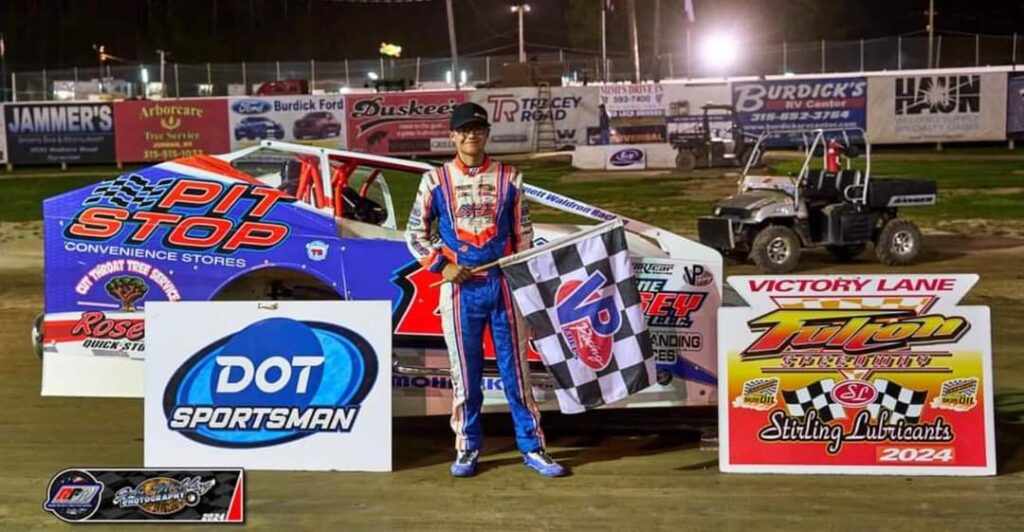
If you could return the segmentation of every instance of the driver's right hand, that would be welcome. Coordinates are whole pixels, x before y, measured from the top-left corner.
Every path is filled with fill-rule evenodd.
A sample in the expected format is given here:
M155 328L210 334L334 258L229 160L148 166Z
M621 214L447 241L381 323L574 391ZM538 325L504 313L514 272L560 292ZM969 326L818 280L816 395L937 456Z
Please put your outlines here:
M473 274L471 270L453 263L447 263L444 267L441 273L445 281L452 282L457 284L465 281L471 278Z

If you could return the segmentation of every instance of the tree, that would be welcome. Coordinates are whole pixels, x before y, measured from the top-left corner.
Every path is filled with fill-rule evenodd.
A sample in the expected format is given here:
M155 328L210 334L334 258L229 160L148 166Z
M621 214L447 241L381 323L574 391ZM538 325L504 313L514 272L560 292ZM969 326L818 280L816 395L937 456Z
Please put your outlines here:
M132 276L118 276L108 281L105 287L108 294L121 303L121 311L131 312L137 310L134 303L141 298L148 292L149 288L143 279Z

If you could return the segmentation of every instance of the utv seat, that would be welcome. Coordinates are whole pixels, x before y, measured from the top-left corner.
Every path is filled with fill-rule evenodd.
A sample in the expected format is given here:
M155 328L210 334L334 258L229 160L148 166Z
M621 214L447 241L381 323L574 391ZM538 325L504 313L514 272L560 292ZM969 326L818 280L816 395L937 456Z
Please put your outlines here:
M837 173L826 172L822 170L810 170L807 176L806 184L803 191L805 198L809 201L827 204L845 202L844 193L846 187L859 183L861 173L857 170L843 170Z

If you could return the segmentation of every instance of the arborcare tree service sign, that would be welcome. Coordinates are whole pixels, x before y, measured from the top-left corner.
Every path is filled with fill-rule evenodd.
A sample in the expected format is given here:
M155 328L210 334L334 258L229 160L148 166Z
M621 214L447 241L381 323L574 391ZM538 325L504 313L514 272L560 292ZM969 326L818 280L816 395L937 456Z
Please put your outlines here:
M982 306L960 306L959 301L978 280L978 275L890 275L830 276L740 276L727 279L750 307L721 308L718 321L719 363L720 468L726 472L829 473L921 475L995 475L995 454L989 308Z

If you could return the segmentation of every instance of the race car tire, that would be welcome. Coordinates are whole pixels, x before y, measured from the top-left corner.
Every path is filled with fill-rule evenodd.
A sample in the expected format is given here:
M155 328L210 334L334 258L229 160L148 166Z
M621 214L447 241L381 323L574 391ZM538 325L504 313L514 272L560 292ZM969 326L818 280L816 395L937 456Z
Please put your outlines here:
M43 337L44 315L43 313L39 313L36 317L31 332L31 338L33 349L38 358L42 359L43 349Z
M688 171L693 170L696 166L696 158L692 152L685 151L678 152L675 160L677 168L681 170Z
M750 256L754 263L763 271L767 273L778 274L791 272L795 269L799 262L801 251L801 246L799 238L793 230L787 227L779 225L771 225L759 232L752 242Z
M912 263L920 253L922 238L921 231L913 221L901 219L891 219L880 231L875 247L876 258L881 263L887 265L904 265Z
M848 245L837 245L827 246L828 251L836 261L844 263L854 262L859 257L863 254L866 249L866 244L850 244Z

